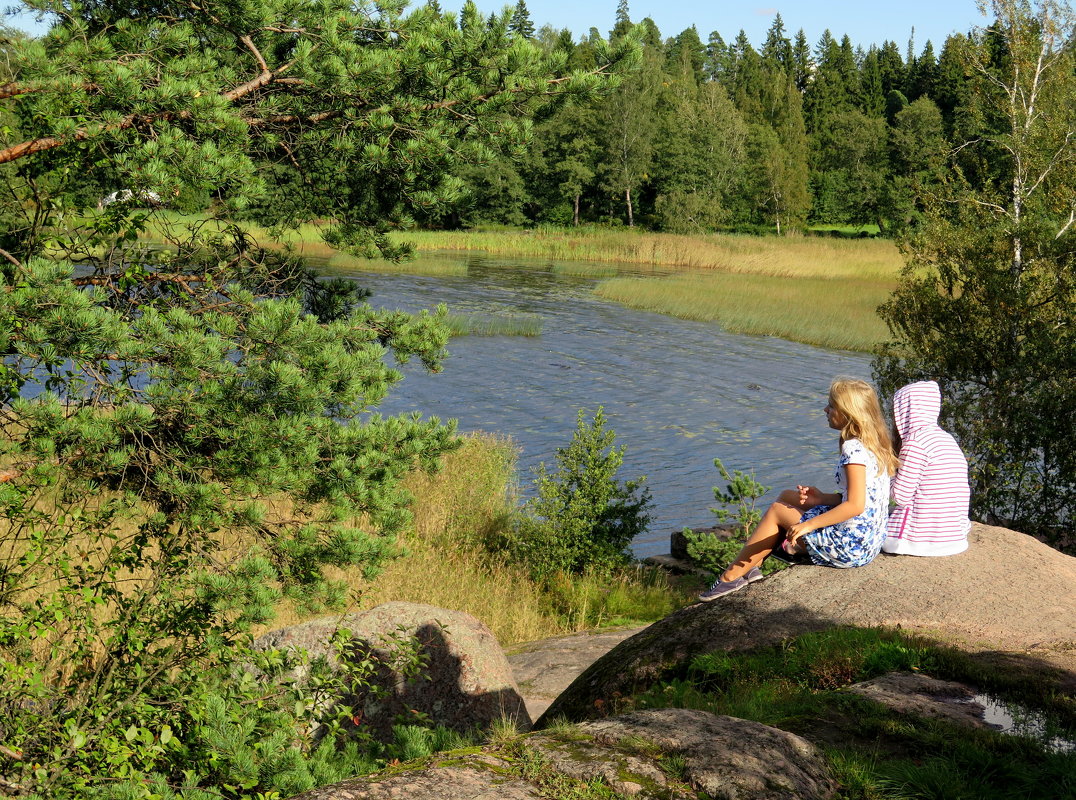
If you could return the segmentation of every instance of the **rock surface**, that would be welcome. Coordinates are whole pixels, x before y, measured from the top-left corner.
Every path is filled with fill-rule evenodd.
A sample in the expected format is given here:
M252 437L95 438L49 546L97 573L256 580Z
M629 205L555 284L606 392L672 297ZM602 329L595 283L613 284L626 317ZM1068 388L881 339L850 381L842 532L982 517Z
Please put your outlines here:
M383 664L379 677L381 684L390 687L390 696L378 699L369 696L339 698L344 702L362 707L361 725L381 738L388 734L396 717L409 715L411 708L428 716L433 722L461 732L489 725L505 717L526 728L531 723L505 655L495 637L485 625L469 614L414 603L390 602L360 613L314 620L263 635L255 643L255 647L306 650L312 657L323 656L332 661L335 655L330 641L336 629L346 629ZM416 638L420 653L429 660L426 679L405 683L399 670L393 667L393 638Z
M1052 669L1059 692L1076 689L1076 561L1028 536L1006 529L975 524L970 534L971 546L965 553L938 559L883 555L866 567L844 570L807 566L784 570L718 601L686 607L627 639L589 667L548 708L538 726L559 715L578 721L594 715L594 701L633 692L702 653L774 645L783 639L840 625L898 627L990 655L1008 668ZM1013 580L1014 571L1028 579Z
M564 796L572 791L572 781L589 782L600 779L619 794L647 800L694 800L702 796L723 800L775 800L793 797L802 800L827 800L837 789L815 748L799 737L761 724L692 710L665 709L635 713L530 736L516 743L487 748L481 753L444 754L391 775L358 778L302 794L295 800L387 800L392 797L413 800L523 800L527 798ZM669 755L680 758L675 769L667 767Z
M992 728L984 719L985 706L976 700L976 692L966 685L956 682L942 680L923 675L899 672L887 674L874 679L854 684L848 687L848 691L885 705L901 713L909 713L928 718L939 718L959 724L977 728Z
M793 797L802 800L813 800L831 797L837 789L816 748L797 735L755 722L691 709L662 709L640 712L581 724L578 728L600 745L614 746L641 740L652 744L664 753L675 753L684 759L682 777L691 787L723 800L776 800ZM618 787L616 778L603 775L613 788L630 794L633 787ZM560 770L567 773L571 766L567 762Z
M537 719L560 694L588 667L620 642L641 631L641 627L616 631L588 632L544 639L524 644L508 650L508 660L531 719Z

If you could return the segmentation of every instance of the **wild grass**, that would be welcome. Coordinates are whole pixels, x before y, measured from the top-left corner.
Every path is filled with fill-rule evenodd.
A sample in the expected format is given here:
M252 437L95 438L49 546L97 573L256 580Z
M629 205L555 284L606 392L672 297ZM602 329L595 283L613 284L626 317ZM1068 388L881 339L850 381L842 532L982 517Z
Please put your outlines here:
M919 672L983 687L975 678L983 676L971 655L893 631L841 628L794 638L781 645L744 653L716 653L697 658L678 678L661 683L621 704L631 708L686 707L753 720L794 732L820 745L841 788L839 797L849 800L903 800L907 798L951 798L959 800L1071 796L1071 775L1076 774L1076 752L1053 752L1033 739L962 727L943 721L902 714L842 690L851 683L898 670ZM1038 687L1038 709L1064 717L1064 703L1051 707L1050 695ZM1025 687L1013 700L1026 699L1037 687Z
M695 320L718 323L727 330L742 334L773 336L832 349L870 351L886 337L887 329L875 311L892 291L896 282L853 278L785 277L739 274L707 274L695 272L654 278L621 277L604 280L594 289L597 295L627 306Z
M535 314L513 313L472 313L466 314L450 313L447 318L447 322L451 336L540 336L542 329L542 318Z
M409 478L408 487L415 498L413 528L401 542L406 554L388 563L375 581L363 581L360 569L335 574L360 591L360 600L349 610L356 611L394 600L427 604L471 613L487 625L504 646L597 627L644 623L658 619L691 600L698 586L680 586L653 569L630 569L617 576L562 576L558 581L543 586L534 582L524 567L509 563L484 547L509 525L517 508L513 490L515 449L509 440L489 435L466 436L462 448L444 457L442 470L433 475L418 473ZM272 625L273 629L301 622L309 616L284 603Z
M336 252L321 241L318 226L308 225L280 237L304 254L322 260L329 272L377 271L437 275L466 275L467 266L445 256L449 253L480 252L499 256L540 258L552 262L555 274L606 279L595 290L599 296L635 308L718 324L732 332L754 335L769 335L828 348L870 351L888 336L876 309L893 291L904 260L895 245L886 239L790 236L768 237L733 234L681 235L601 228L492 229L464 231L411 231L398 234L399 239L416 245L418 259L402 264L357 258ZM653 277L618 277L625 266L635 271L661 271ZM265 237L266 231L248 225L253 233Z
M680 235L594 228L543 228L534 230L414 231L400 234L400 239L414 243L420 251L480 251L496 255L539 257L560 261L587 262L611 262L637 265L681 267L783 277L854 278L892 280L903 264L899 251L891 241L879 239L847 239L794 236L786 237L763 237L729 234Z

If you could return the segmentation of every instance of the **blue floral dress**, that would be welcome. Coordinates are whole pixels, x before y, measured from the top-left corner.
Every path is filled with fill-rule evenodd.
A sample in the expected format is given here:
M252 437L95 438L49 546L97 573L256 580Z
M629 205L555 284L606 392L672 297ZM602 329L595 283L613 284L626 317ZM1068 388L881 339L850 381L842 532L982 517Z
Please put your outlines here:
M857 439L850 439L842 444L840 457L835 473L835 479L843 500L848 499L844 468L848 464L859 464L865 466L866 488L866 499L864 511L851 519L813 531L803 537L813 564L842 568L860 567L868 564L878 555L885 540L890 494L890 476L879 468L877 458ZM802 517L801 521L809 520L833 507L821 505L808 510Z

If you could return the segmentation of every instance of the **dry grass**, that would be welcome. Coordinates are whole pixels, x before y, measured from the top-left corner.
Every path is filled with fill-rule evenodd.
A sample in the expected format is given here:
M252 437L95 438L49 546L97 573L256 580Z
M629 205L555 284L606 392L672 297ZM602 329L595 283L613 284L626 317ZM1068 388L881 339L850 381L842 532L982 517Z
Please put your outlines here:
M880 239L847 240L817 237L766 237L720 234L690 236L603 229L540 229L536 230L417 232L401 233L400 238L415 244L419 250L479 251L499 255L538 257L569 261L614 262L645 266L668 266L783 277L847 278L893 280L904 263L893 242Z
M416 473L407 483L415 498L413 529L402 542L407 554L389 563L373 582L364 582L359 569L334 576L347 581L362 597L350 611L364 610L389 601L408 601L468 612L487 624L503 646L565 633L567 627L522 568L501 564L479 548L479 543L492 529L505 524L514 502L510 492L516 451L508 440L488 435L465 436L463 447L445 457L442 470L431 476ZM273 629L295 624L309 618L289 604L282 604L272 625Z

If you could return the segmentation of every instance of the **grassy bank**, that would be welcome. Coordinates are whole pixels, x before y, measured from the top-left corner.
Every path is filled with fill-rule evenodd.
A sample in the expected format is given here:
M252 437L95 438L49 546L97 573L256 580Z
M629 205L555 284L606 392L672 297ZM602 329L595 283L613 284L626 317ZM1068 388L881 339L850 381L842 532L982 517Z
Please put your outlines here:
M697 657L681 674L620 703L624 709L673 707L692 708L752 720L799 734L820 747L841 787L837 796L843 800L906 800L910 798L945 798L949 800L983 800L1016 797L1072 797L1071 775L1076 774L1076 752L1051 752L1036 738L1004 735L992 730L967 728L938 719L898 713L845 690L850 684L895 671L913 672L964 683L1041 715L1049 735L1070 735L1074 721L1071 697L1053 695L1024 676L985 667L968 654L892 631L839 628L822 633L804 635L777 646L746 653L718 653Z
M565 230L462 232L414 232L404 236L422 251L479 251L510 257L537 257L553 259L556 272L606 278L596 288L597 295L627 306L683 318L716 323L734 333L769 335L829 348L869 351L885 338L887 329L875 310L891 294L903 262L897 248L888 240L726 235L687 236L595 229L579 231ZM614 276L618 264L640 268L678 268L674 274ZM583 263L585 268L573 268L572 263Z
M433 475L416 474L409 479L409 489L415 497L413 527L402 543L405 555L390 562L375 581L365 582L358 570L335 574L360 592L360 601L350 610L360 610L393 600L422 603L471 613L489 626L503 646L601 626L641 624L659 619L693 599L700 587L693 581L675 585L663 572L651 569L630 569L614 577L567 577L543 586L536 585L522 567L510 564L481 546L509 522L513 511L514 449L509 441L487 435L466 437L463 447L445 457L443 469ZM301 622L308 616L285 604L272 624L273 629Z
M869 351L884 339L887 331L876 310L893 289L893 282L863 279L788 278L736 273L706 274L693 273L656 278L622 277L603 280L595 289L596 294L629 307L662 313L681 318L717 323L727 330L743 334L773 336L827 348Z

